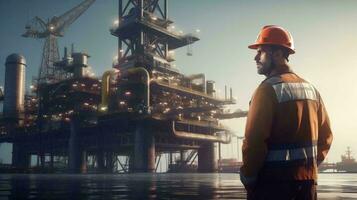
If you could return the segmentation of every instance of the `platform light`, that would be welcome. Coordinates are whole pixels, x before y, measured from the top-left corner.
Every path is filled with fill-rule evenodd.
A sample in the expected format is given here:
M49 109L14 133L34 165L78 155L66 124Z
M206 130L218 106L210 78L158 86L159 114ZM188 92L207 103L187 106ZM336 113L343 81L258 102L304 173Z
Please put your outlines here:
M115 20L114 20L113 24L117 26L118 24L119 26L119 20L117 19Z
M200 33L202 31L200 29L196 29L196 33Z
M156 16L152 16L151 19L155 21L158 19Z
M109 108L106 106L101 106L100 109L100 111L104 112Z
M55 27L54 26L50 26L50 30L54 30Z

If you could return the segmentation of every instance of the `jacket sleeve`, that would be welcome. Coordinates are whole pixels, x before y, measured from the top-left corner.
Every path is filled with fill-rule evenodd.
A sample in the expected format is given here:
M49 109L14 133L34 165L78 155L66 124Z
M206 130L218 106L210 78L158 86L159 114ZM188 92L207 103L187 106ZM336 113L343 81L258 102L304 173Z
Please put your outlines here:
M331 130L329 118L326 109L322 100L320 96L320 105L318 111L318 121L319 125L318 130L318 144L317 159L317 163L318 165L322 163L325 158L326 157L331 145L333 139L333 135Z
M272 127L274 115L275 110L277 102L276 96L274 90L271 85L262 83L257 89L254 94L250 104L246 125L245 134L245 138L243 141L242 151L243 159L243 164L241 168L241 180L244 185L248 185L253 182L254 182L257 177L260 170L263 166L267 152L268 151L266 141L270 135Z

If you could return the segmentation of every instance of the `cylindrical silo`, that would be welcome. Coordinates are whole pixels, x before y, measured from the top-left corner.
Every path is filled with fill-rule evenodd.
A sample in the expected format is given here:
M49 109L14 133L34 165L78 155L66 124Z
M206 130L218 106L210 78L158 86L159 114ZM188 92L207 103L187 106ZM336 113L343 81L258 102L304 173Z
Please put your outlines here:
M16 54L12 54L7 57L5 65L5 79L4 98L3 113L5 118L9 119L13 119L17 121L20 126L23 120L21 120L24 111L25 91L25 73L26 61L23 55Z
M88 59L90 56L88 54L84 53L72 53L73 62L74 70L74 77L77 78L81 78L85 76L85 68L88 67Z

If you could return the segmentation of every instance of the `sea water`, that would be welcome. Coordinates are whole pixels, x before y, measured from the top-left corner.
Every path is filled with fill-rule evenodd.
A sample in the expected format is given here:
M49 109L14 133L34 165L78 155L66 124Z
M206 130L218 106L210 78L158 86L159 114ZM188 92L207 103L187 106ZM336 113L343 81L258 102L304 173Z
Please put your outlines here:
M239 180L239 174L230 173L214 174L143 174L139 173L137 174L95 174L79 175L55 174L51 175L45 174L0 174L0 199L103 199L107 200L116 199L138 199L142 200L149 199L183 199L187 200L192 199L245 199L246 194L243 186ZM319 174L318 195L319 199L357 199L357 174L340 174L333 173L329 174Z

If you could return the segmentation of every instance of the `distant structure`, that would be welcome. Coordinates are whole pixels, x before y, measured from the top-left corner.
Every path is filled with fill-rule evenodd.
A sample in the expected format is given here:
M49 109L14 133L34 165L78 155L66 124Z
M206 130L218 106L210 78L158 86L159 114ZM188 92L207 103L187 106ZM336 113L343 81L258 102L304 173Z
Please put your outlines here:
M57 41L57 37L63 37L65 29L70 25L82 14L86 11L95 0L86 0L82 2L82 3L68 11L59 17L55 16L51 18L51 20L46 21L36 16L26 27L26 32L21 36L39 39L46 39L43 47L41 64L38 77L38 82L41 83L53 82L58 81L63 79L66 75L63 70L58 69L54 65L54 63L60 60L59 50Z
M319 167L319 172L333 172L340 173L357 173L357 163L355 159L352 155L352 152L350 147L347 147L346 153L343 155L341 155L341 161L336 163L323 162Z
M162 154L169 154L170 171L178 171L192 164L196 157L198 166L194 170L200 172L217 172L216 143L231 143L232 133L220 123L220 119L227 119L247 116L247 112L239 110L233 113L224 111L225 105L235 104L231 89L229 96L225 91L225 98L219 98L215 90L215 82L207 79L203 73L186 76L172 65L175 49L189 45L199 40L197 36L175 31L173 23L169 18L167 0L119 0L119 18L110 29L110 33L118 38L118 55L112 69L105 72L100 80L87 73L89 55L81 52L73 52L69 55L65 48L65 55L62 60L53 63L55 68L65 72L66 76L58 81L43 81L31 86L33 95L17 94L24 102L23 110L16 110L18 116L9 121L5 111L0 121L0 142L10 142L14 144L13 159L13 167L22 171L35 170L43 171L65 170L75 173L98 172L118 172L119 167L122 172L156 172ZM23 64L20 58L15 62L17 73L23 69ZM30 157L38 158L35 167L30 166ZM172 154L180 153L180 160L175 163ZM14 79L19 77L6 72L5 76ZM15 83L11 83L9 87L17 87ZM125 163L118 157L126 157ZM18 78L14 82L23 80Z

